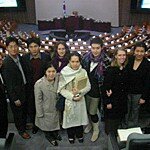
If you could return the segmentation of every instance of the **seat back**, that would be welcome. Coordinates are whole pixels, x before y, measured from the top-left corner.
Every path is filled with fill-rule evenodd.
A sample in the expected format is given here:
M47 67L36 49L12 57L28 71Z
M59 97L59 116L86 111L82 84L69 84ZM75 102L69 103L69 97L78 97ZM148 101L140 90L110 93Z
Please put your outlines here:
M150 134L145 134L134 133L130 134L127 140L126 149L127 150L150 150Z

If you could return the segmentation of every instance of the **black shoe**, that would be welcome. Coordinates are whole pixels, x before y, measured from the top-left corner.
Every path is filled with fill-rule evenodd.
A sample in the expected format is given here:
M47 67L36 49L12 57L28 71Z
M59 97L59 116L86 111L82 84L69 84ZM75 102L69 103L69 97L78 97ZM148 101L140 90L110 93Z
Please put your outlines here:
M59 136L58 132L54 132L53 135L55 140L57 140L61 141L62 139L60 135Z
M84 141L84 139L82 138L80 138L78 139L79 143L83 143Z
M34 126L32 130L32 133L35 134L38 132L38 127Z
M48 139L50 143L54 146L58 146L58 142L57 141Z
M74 144L75 140L70 138L68 139L70 143L70 144Z
M62 139L60 135L59 134L56 136L56 140L57 140L61 141Z

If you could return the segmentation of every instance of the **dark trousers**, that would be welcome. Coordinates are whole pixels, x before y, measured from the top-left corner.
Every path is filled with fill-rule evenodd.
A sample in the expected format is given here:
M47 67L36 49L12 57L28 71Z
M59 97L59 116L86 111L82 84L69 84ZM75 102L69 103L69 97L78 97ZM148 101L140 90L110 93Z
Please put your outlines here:
M75 135L77 138L83 138L83 126L79 126L75 127L72 127L67 129L68 138L73 139L75 139Z
M6 138L6 136L8 128L8 124L7 109L7 103L5 99L3 100L4 99L0 99L0 138Z
M55 140L58 134L58 131L43 131L45 135L46 139L51 140Z
M141 94L129 94L128 97L128 112L125 119L125 123L128 128L134 127L138 127L139 125L138 121L139 115L139 107L140 109L139 101L141 97Z
M26 103L25 102L23 103L22 104L20 107L17 107L14 102L10 102L10 105L14 118L15 125L19 133L25 132L26 126Z
M31 89L26 89L28 90L27 93L28 93L27 96L27 113L30 119L30 122L34 124L32 125L35 125L35 116L36 112L35 103L34 90L30 88Z
M115 133L116 136L117 134L117 130L122 123L122 118L117 118L119 119L105 119L105 130L106 134L109 134L111 132Z

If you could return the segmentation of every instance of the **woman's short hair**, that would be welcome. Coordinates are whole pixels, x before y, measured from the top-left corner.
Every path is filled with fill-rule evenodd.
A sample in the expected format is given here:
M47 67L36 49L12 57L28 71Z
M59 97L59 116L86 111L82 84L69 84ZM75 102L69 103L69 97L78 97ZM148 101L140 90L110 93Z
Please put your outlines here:
M145 43L143 42L136 42L133 49L134 50L138 47L143 47L145 51L145 53L148 49Z
M50 62L48 62L44 69L45 73L47 69L52 67L55 68L56 71L56 69L54 65Z

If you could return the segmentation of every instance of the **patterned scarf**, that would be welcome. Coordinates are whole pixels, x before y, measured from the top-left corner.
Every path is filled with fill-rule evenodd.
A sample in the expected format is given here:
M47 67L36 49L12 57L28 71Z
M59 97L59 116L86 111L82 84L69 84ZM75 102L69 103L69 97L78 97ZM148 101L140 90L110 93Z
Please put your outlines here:
M98 63L98 66L96 68L95 75L97 75L99 77L104 75L104 68L105 70L103 59L104 61L104 52L102 51L100 55L101 56L99 56L95 58L92 53L91 51L89 54L89 59L91 62Z
M58 54L55 54L57 55L53 58L52 63L56 69L58 73L67 65L69 61L68 60L66 57L60 58ZM61 66L59 68L59 62L61 62Z

